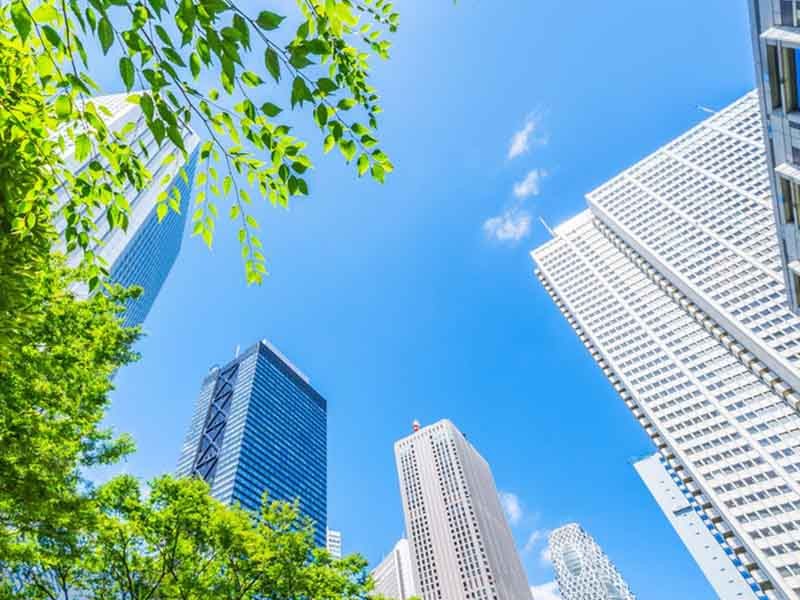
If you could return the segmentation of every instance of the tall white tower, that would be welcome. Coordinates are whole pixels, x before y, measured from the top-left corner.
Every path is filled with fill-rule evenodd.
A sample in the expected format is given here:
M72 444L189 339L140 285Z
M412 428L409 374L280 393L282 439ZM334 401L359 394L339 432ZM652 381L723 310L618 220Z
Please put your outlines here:
M395 452L408 538L410 542L415 582L424 600L529 600L531 595L513 538L500 503L489 465L448 419L423 428L415 422L413 434L395 443Z
M552 230L553 239L532 252L538 276L562 313L652 440L658 451L696 500L703 520L711 523L730 548L734 565L759 598L794 600L800 598L800 405L800 319L789 312L773 216L757 96L752 92L587 195L589 209Z
M400 539L393 549L371 573L375 586L371 594L394 600L407 600L417 594L414 582L410 547L407 538Z
M613 564L593 538L576 523L571 523L554 530L549 537L550 552L561 596L565 600L636 600L634 595Z

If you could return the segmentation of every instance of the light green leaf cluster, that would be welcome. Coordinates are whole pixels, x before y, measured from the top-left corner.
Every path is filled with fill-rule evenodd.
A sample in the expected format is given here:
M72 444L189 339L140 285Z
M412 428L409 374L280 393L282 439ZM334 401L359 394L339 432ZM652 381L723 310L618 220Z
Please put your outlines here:
M54 133L60 147L80 161L89 161L89 168L76 175L59 168L69 200L61 209L68 224L66 234L69 250L79 250L94 269L91 280L95 286L105 271L91 250L99 241L92 215L107 210L109 226L126 228L129 215L122 191L127 187L141 189L151 177L145 166L147 147L128 145L130 131L112 132L106 128L104 111L89 100L99 89L92 79L90 61L85 48L90 38L96 38L104 54L115 56L121 82L141 108L146 125L159 145L169 142L184 153L190 123L201 124L200 136L205 137L196 184L200 189L192 220L193 233L212 246L220 203L238 225L247 282L260 283L267 270L248 190L240 189L239 181L274 206L287 207L293 197L308 195L307 171L313 166L306 152L308 141L292 136L290 126L283 120L285 104L308 115L319 128L325 153L337 146L346 162L354 164L356 173L382 182L394 166L379 146L376 132L380 110L378 94L369 82L369 57L387 58L390 45L384 34L396 31L400 17L386 0L297 0L299 26L286 44L286 16L267 10L251 15L233 0L42 0L36 3L14 0L0 9L0 26L8 37L25 47L37 66L38 82L49 101L45 127ZM162 193L156 210L160 220L180 205ZM218 81L218 87L201 87L207 81Z

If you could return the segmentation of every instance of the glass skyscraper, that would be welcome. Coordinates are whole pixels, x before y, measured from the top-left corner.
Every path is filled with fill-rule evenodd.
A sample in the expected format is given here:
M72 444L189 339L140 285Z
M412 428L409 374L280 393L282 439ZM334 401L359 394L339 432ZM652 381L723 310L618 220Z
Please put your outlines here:
M214 367L204 380L177 468L177 476L198 476L208 482L213 496L224 503L237 503L249 510L259 510L264 492L273 500L298 501L302 515L315 521L315 543L322 548L326 545L327 475L327 430L326 401L310 384L309 379L267 341L260 341L223 367Z
M109 229L104 210L92 215L96 226L95 236L101 241L93 248L106 263L111 281L126 286L137 285L144 289L139 298L129 301L124 319L126 326L139 325L145 320L180 251L198 155L199 139L189 129L183 139L189 159L185 161L182 154L170 141L165 141L160 148L146 125L139 105L127 101L129 93L92 98L94 105L106 107L112 114L106 118L106 125L112 131L119 131L129 123L134 123L134 129L127 139L131 146L136 147L141 143L149 152L143 159L152 176L151 183L139 192L129 186L124 193L130 205L128 230ZM170 210L162 222L158 222L156 207L158 198L163 191L170 195L177 189L180 199L180 214ZM86 168L94 156L79 164L68 156L67 163L75 173ZM64 216L58 212L54 220L57 231L62 235L67 225ZM59 209L67 201L66 194L61 189ZM78 261L78 255L74 254L67 258L73 265ZM174 160L165 165L165 158L172 153ZM76 290L80 294L86 294L85 288ZM180 172L185 167L186 179ZM63 241L58 249L64 251Z

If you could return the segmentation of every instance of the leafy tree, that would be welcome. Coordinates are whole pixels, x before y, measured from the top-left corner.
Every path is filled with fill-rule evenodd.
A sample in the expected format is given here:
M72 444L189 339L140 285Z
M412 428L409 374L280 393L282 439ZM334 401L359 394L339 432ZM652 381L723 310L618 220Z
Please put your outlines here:
M65 268L62 258L50 252L56 238L50 218L53 167L56 163L57 143L51 136L47 104L36 82L34 59L20 41L0 38L0 170L0 448L0 549L18 533L45 527L60 528L73 516L78 504L79 468L113 461L132 448L128 437L113 438L112 432L100 426L111 387L109 375L136 357L130 348L138 333L120 325L121 302L133 293L112 287L82 303L71 293L77 283L88 278L85 271Z
M69 248L84 251L92 286L96 286L104 271L91 250L97 241L93 221L86 216L97 210L107 210L110 227L126 227L128 206L121 192L126 185L140 188L151 175L144 166L145 147L132 148L126 141L129 130L109 131L104 122L104 110L89 99L100 90L90 74L94 44L117 64L122 83L142 109L148 129L159 144L168 140L183 152L186 128L194 121L208 139L202 144L197 179L198 192L192 220L194 233L212 245L216 221L221 208L237 226L248 283L259 283L266 271L258 223L252 213L250 187L273 205L287 207L291 198L309 193L305 174L312 164L305 150L308 142L294 137L282 110L287 106L300 109L319 126L325 153L337 147L347 162L352 162L359 176L367 173L380 182L394 167L377 143L378 95L369 82L369 57L388 58L389 44L385 34L396 31L399 17L388 0L296 0L297 10L291 19L266 9L256 13L231 0L11 0L0 11L0 33L33 61L42 96L49 99L42 126L53 134L55 144L81 161L91 159L89 170L75 175L61 164L54 165L53 174L63 184L68 200L61 210L69 224L66 233ZM158 216L179 208L177 198L159 197Z
M199 480L163 477L154 481L148 495L143 493L136 479L123 475L103 486L92 496L93 516L86 519L86 529L72 538L39 539L26 554L22 543L13 570L17 579L16 589L6 588L6 598L47 598L55 600L71 596L115 600L143 600L154 598L165 600L206 600L210 598L245 600L267 598L274 600L354 600L364 598L372 586L365 572L366 562L356 555L335 561L325 550L314 547L312 524L299 516L297 505L265 499L260 515L255 516L240 508L223 505L209 496L207 484Z

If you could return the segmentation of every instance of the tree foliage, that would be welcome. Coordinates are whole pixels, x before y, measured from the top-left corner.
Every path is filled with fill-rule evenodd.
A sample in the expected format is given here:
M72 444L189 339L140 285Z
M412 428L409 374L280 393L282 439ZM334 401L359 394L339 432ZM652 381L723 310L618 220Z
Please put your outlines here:
M275 600L355 600L365 598L372 585L365 572L366 562L356 555L335 561L325 550L314 547L313 525L300 517L297 505L265 499L260 514L254 515L240 508L223 505L210 497L207 484L197 479L174 479L168 476L155 480L146 495L133 477L121 476L100 487L92 496L81 528L70 535L21 539L8 566L15 577L16 585L5 588L5 600L16 598L65 600L71 596L111 600L207 600L211 598L230 600L270 599Z
M106 126L105 110L90 99L101 90L90 75L95 46L118 65L120 79L144 114L146 125L159 145L168 141L184 152L188 126L194 122L208 140L202 143L196 184L198 189L192 220L193 233L212 245L216 219L222 210L237 226L248 283L260 282L266 269L258 223L251 209L251 189L274 205L287 207L291 198L309 194L305 173L312 165L306 150L307 142L292 135L284 108L298 108L319 127L324 152L337 148L360 176L367 173L380 182L394 167L377 143L379 97L369 82L369 57L388 57L389 45L385 35L396 30L399 17L388 0L296 0L297 10L290 18L268 10L253 12L231 0L15 0L3 6L0 27L12 44L25 49L36 67L36 77L48 106L41 124L54 134L54 143L80 162L90 160L90 168L76 175L59 164L54 170L69 198L61 210L68 224L66 233L69 249L84 251L93 287L104 273L92 250L98 239L92 213L106 210L110 227L127 227L128 206L123 193L124 186L140 188L152 175L144 166L148 149L129 144L130 128L114 132ZM176 199L160 195L158 216L179 208Z
M58 163L56 141L50 136L47 103L35 81L35 61L19 41L0 39L0 169L0 448L0 549L16 533L44 527L61 527L76 509L80 468L116 460L132 447L128 437L116 438L99 424L105 413L112 372L135 358L130 348L138 331L121 327L122 302L133 293L108 286L108 292L80 302L72 291L78 283L87 279L86 271L66 268L60 256L50 253L56 238L49 209L53 200L52 173Z

